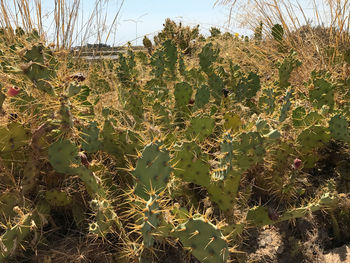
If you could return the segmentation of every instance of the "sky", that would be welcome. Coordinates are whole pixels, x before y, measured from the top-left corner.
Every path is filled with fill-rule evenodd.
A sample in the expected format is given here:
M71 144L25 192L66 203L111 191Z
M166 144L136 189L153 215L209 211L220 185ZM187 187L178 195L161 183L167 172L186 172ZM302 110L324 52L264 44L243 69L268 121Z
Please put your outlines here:
M162 29L167 17L177 22L181 21L183 25L195 26L200 23L201 33L208 34L209 29L213 26L220 28L223 31L230 31L233 33L237 33L247 32L233 26L232 24L228 29L227 24L229 11L227 7L219 6L214 6L215 0L125 0L123 5L112 29L112 33L107 40L107 44L112 45L124 45L129 41L134 45L142 45L142 40L144 35L148 35L152 40L154 35ZM107 15L105 21L103 17L98 18L106 25L106 32L108 31L114 20L116 14L123 0L99 0L100 4L97 9L100 10L100 14ZM84 23L96 8L95 0L80 0L80 10L77 28L81 28ZM97 41L96 35L97 29L101 29L96 20L96 15L93 22L88 27L91 32L88 42L93 43ZM54 7L54 0L42 0L43 8L46 12L48 18ZM46 30L52 34L52 22L45 22ZM105 44L107 32L99 41ZM82 40L77 39L76 43Z
M135 40L132 44L136 44L136 34L139 39L137 39L137 44L143 43L141 36L149 34L151 35L161 30L164 22L167 17L177 22L181 22L186 25L195 26L199 23L204 35L213 26L225 29L225 25L228 17L228 9L221 6L214 6L214 0L170 0L166 1L162 0L126 0L122 9L118 23L117 32L117 37L120 42L124 42L130 40ZM227 27L224 31L228 31Z
M229 8L226 6L214 6L215 0L65 0L67 7L76 1L80 3L74 39L72 46L89 43L106 43L112 46L117 46L124 45L129 41L134 45L142 45L143 36L146 35L152 40L154 35L163 29L163 24L168 17L178 23L182 22L183 25L196 26L198 23L202 34L208 35L210 27L217 27L223 32L237 33L247 35L251 35L253 32L247 28L240 27L238 23L233 21L228 26ZM33 4L31 13L35 13L34 3L41 1L42 5L44 21L43 24L48 39L55 40L55 26L53 12L56 0L30 0ZM303 6L305 12L312 12L312 3L321 2L325 2L325 0L298 0ZM288 0L297 9L296 0ZM88 22L90 17L94 18ZM109 30L111 34L107 37ZM13 3L12 0L6 3ZM88 34L83 33L87 30Z

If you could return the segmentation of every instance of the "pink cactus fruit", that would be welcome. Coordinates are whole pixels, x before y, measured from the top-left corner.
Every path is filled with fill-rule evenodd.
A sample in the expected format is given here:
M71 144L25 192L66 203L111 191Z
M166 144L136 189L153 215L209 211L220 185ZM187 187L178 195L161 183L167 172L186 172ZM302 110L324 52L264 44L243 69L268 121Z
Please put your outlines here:
M12 97L17 95L20 91L21 90L17 87L15 86L11 86L8 88L7 95L11 97Z
M295 160L294 158L293 165L294 170L295 169L299 169L301 167L302 163L302 161L300 159L296 158Z

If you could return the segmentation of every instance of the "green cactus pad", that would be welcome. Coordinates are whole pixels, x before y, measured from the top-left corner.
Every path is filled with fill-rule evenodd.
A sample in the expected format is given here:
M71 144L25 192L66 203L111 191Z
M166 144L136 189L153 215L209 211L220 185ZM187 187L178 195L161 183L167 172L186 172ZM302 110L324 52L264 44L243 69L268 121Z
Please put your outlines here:
M234 164L239 170L243 172L250 168L254 164L255 164L262 159L265 153L265 149L263 144L264 140L258 132L249 132L247 133L243 133L236 138L235 137L233 143L232 141L233 148L235 152L234 157Z
M252 72L250 72L247 77L242 77L239 81L236 88L236 100L240 102L250 101L250 99L254 97L260 89L261 87L260 81L260 77L256 74Z
M67 97L72 97L78 94L79 94L80 90L81 92L82 87L78 85L70 84L67 90Z
M160 225L161 219L161 215L159 206L158 201L158 196L156 195L152 195L148 201L147 201L145 209L143 211L141 221L142 221L141 228L141 233L143 237L143 245L147 248L151 248L154 244L154 239L153 235L156 231L157 227Z
M199 146L194 142L186 142L181 145L177 150L176 148L175 157L173 161L176 166L174 170L174 175L178 177L187 182L191 182L202 186L207 187L210 183L209 165L207 161L208 158L202 156L202 152Z
M279 86L282 88L288 88L289 85L290 87L289 79L291 74L293 70L300 66L301 66L302 63L297 59L296 58L296 54L295 52L291 52L283 61L279 67L278 69L279 73Z
M66 206L72 203L72 200L70 196L65 192L54 189L53 190L49 190L45 192L45 197L46 201L51 205L49 206Z
M171 75L175 77L176 63L178 58L178 54L176 46L173 42L171 39L164 41L162 45L164 50L165 58L165 68L167 68L171 74Z
M334 90L335 86L328 82L324 79L317 79L313 80L313 82L314 87L309 91L309 95L310 101L317 107L321 109L323 105L327 105L332 109L334 105Z
M88 123L90 124L82 130L82 136L81 134L82 142L82 147L85 152L89 153L93 153L97 152L100 148L99 133L100 132L97 126L97 122L93 121L95 122Z
M223 125L225 130L234 132L239 130L240 126L242 125L242 121L239 115L234 113L228 113L224 114L224 125Z
M101 142L101 150L111 154L118 155L119 152L117 151L116 146L117 136L115 132L114 128L111 122L111 121L106 119L104 123L103 129L101 132L102 141Z
M241 173L237 171L232 170L232 166L224 170L225 176L224 174L225 179L217 181L218 180L212 180L210 185L207 188L209 195L211 201L215 202L222 211L226 211L234 207L241 178ZM215 169L215 176L218 177L220 176L219 171Z
M280 115L279 120L281 122L282 122L287 119L288 115L288 111L290 110L291 106L291 102L290 100L293 94L294 90L292 88L288 90L287 90L283 99L285 103L282 106Z
M192 218L187 221L176 228L173 234L175 237L179 238L184 247L189 248L191 251L193 256L197 258L200 262L207 263L221 263L227 262L229 256L229 252L228 245L219 229L214 225L202 218L198 217L199 218Z
M222 78L214 73L210 73L208 76L208 83L211 95L215 100L215 104L218 105L220 104L222 96L223 96L223 91L225 87L224 80L223 82Z
M21 216L20 220L13 226L6 229L4 233L0 236L0 242L1 246L0 253L0 262L9 262L5 259L11 255L14 251L20 244L30 233L35 228L35 224L32 218L32 214L26 214L22 216Z
M304 150L311 150L311 149L320 147L329 141L331 137L327 128L320 126L311 126L300 133L297 139L297 142L302 146Z
M18 123L12 122L6 127L0 127L0 150L1 152L5 152L14 151L21 147L26 145L31 137L31 135L30 131L20 124Z
M203 108L208 102L209 104L210 95L210 91L208 86L207 85L203 85L198 89L197 90L195 98L195 105L197 109Z
M261 110L262 111L266 112L266 114L271 114L274 112L275 108L275 98L274 89L272 88L267 88L269 89L264 89L261 96L259 96L259 107Z
M189 128L188 128L186 132L189 139L193 138L201 142L201 141L205 140L208 136L212 134L215 127L215 119L210 117L202 116L198 117L196 117L191 119Z
M134 192L136 195L148 201L150 191L153 190L156 192L160 192L167 186L170 175L172 169L169 163L170 159L169 152L165 149L161 149L162 143L163 142L157 141L146 146L143 151L140 159L138 159L135 170L133 171L133 175L136 180L136 184Z
M184 82L180 83L177 83L175 86L174 94L176 102L176 107L181 110L187 109L186 108L189 103L193 92L192 88L188 83Z
M93 222L89 224L89 232L93 234L95 234L101 237L103 237L107 234L112 232L113 230L113 225L117 220L117 216L115 212L113 207L108 200L103 200L105 199L100 200L94 199L89 203L91 208L94 213L95 218Z
M78 156L78 151L77 146L68 140L62 140L58 141L54 142L56 143L51 144L48 150L48 155L49 161L52 166L57 172L67 174L71 174L75 171L73 166L78 166L82 163L81 162Z
M219 55L219 49L214 49L212 43L207 43L202 49L201 53L198 55L200 60L199 64L204 72L208 73L212 71L212 65L217 59Z
M334 116L333 116L331 120L329 122L329 129L331 132L332 137L337 140L340 140L345 142L349 142L350 140L349 130L348 127L349 127L347 119L343 116L339 114Z

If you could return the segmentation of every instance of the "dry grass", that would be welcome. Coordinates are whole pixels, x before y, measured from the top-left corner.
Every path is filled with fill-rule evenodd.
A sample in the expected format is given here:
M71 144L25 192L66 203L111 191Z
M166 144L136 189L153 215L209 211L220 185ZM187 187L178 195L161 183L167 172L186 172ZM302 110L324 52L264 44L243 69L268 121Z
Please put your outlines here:
M287 47L296 51L303 64L293 73L295 84L301 84L309 79L311 71L315 70L326 70L332 72L333 76L340 78L347 77L347 70L341 58L345 50L349 49L349 32L350 18L348 15L350 8L350 0L312 0L310 9L305 8L305 2L301 1L281 0L283 1L271 0L217 0L214 5L226 5L230 10L230 15L229 20L234 18L240 21L241 25L249 28L253 31L262 21L263 25L263 44L257 45L252 41L243 45L233 45L221 42L223 49L234 62L240 64L254 65L262 75L269 76L273 73L274 64L278 59L281 60L284 55L278 52L275 44L271 39L271 29L273 25L277 23L282 25L285 33L283 44ZM255 56L247 56L247 49ZM328 54L331 49L335 51Z
M0 26L3 28L13 29L6 32L11 39L14 35L12 31L21 26L27 33L34 29L38 30L39 34L46 40L54 43L59 48L69 48L74 45L84 45L87 41L98 43L103 42L107 42L115 28L117 19L125 0L121 1L114 15L113 21L111 25L107 25L107 13L109 0L94 0L93 8L89 14L86 9L87 1L77 0L53 0L49 1L35 0L0 0Z

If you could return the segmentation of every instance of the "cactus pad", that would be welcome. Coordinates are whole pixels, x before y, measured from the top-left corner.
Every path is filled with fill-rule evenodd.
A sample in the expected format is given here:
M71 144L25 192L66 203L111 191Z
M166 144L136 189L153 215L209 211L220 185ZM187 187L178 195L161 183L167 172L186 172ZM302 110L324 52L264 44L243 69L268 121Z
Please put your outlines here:
M334 116L333 116L329 123L329 128L331 132L332 137L337 140L340 140L345 142L349 142L350 140L350 138L348 126L349 126L348 123L347 119L343 116L339 114Z
M227 262L229 255L228 245L219 229L214 225L202 218L198 217L199 218L190 218L188 221L176 228L173 234L175 237L179 238L184 247L189 248L194 256L201 262L214 263Z
M136 180L136 184L135 188L134 193L145 200L149 200L149 195L148 193L152 190L159 192L163 190L167 186L170 175L172 169L169 164L170 159L169 152L165 149L161 149L162 142L158 141L147 145L143 150L141 158L137 162L135 170L133 171L133 175Z

